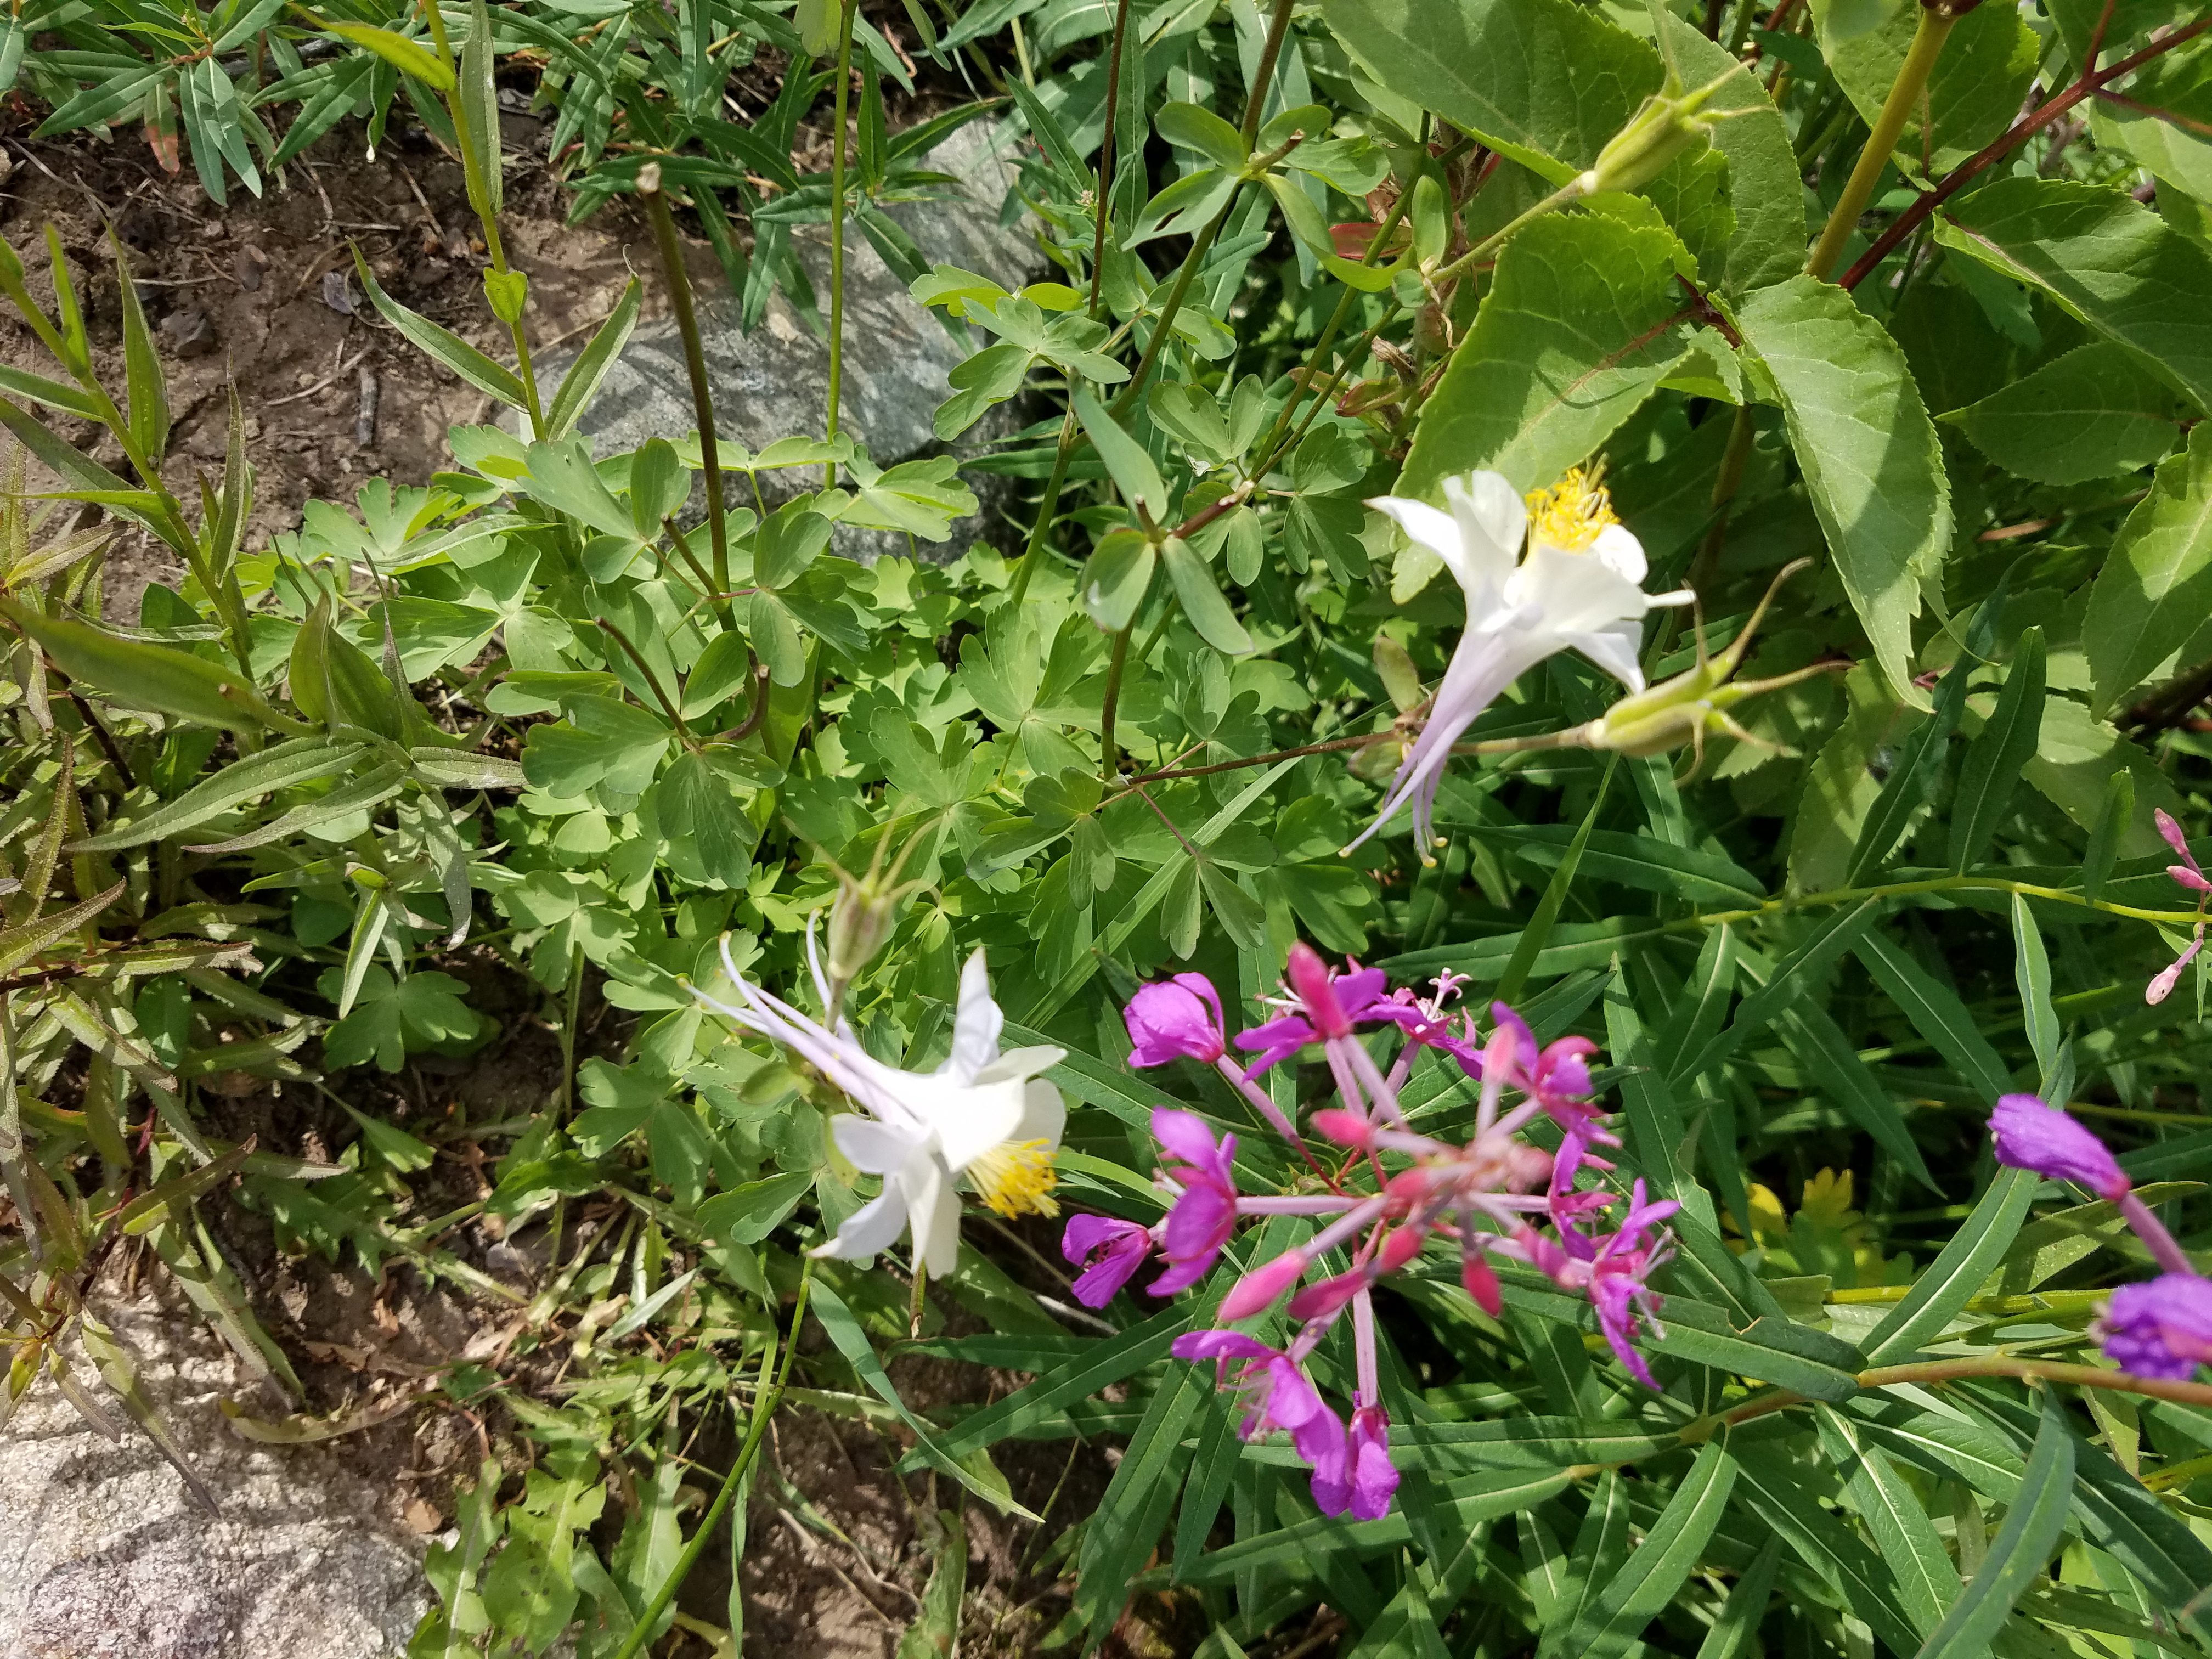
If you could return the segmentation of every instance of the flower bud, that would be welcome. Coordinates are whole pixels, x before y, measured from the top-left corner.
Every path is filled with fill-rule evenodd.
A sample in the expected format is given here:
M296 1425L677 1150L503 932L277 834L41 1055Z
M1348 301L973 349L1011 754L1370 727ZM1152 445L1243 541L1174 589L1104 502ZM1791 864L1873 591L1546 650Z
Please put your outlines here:
M1585 193L1635 191L1651 181L1681 154L1702 150L1711 143L1713 122L1698 113L1719 82L1686 94L1670 76L1668 87L1648 99L1629 121L1602 149L1594 167L1580 179Z
M1224 1298L1218 1315L1223 1321L1232 1322L1250 1317L1266 1310L1306 1271L1309 1262L1303 1253L1293 1249L1243 1276Z

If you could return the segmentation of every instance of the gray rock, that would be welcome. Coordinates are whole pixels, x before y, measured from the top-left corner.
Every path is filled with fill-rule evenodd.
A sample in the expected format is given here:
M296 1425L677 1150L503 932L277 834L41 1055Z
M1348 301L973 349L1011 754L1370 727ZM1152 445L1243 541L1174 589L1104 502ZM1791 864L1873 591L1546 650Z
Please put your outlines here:
M946 375L966 355L848 221L845 265L846 308L840 428L866 444L878 466L948 452L973 455L986 440L1013 429L1011 418L981 422L952 447L934 438L933 411L951 393ZM701 293L698 313L720 434L757 453L779 437L823 434L829 347L779 292L750 335L742 331L735 295ZM1000 225L1000 205L1014 183L1014 169L992 149L991 124L978 120L929 151L921 165L960 179L965 200L894 204L886 210L913 237L926 259L987 275L1012 289L1033 279L1044 264L1029 230ZM601 457L634 448L654 436L677 440L696 427L680 339L672 319L660 318L640 325L579 424ZM1006 491L1000 478L964 473L983 509L955 525L944 552L953 556L981 535ZM829 227L798 227L793 239L826 317L829 295ZM836 550L852 556L909 551L905 537L869 531L840 531ZM771 500L820 477L810 468L803 476L763 474L763 492ZM541 370L549 394L574 354ZM732 498L741 504L750 494L739 477ZM1012 404L992 412L1011 417Z
M217 1395L246 1394L247 1382L219 1341L192 1317L142 1303L103 1310L110 1324L140 1358L143 1377L194 1469L218 1498L222 1517L212 1521L191 1504L177 1474L133 1425L116 1443L98 1434L42 1379L0 1433L0 1653L18 1659L380 1659L401 1654L429 1602L419 1565L420 1543L384 1516L392 1500L326 1448L260 1446L235 1437L216 1407Z

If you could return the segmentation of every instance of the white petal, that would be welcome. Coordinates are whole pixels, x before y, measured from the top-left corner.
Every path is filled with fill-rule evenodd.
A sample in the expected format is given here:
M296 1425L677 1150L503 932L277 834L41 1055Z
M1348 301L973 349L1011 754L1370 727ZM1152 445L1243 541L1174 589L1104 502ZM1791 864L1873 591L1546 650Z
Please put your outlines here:
M992 998L983 950L978 947L967 960L961 975L951 1054L939 1072L964 1083L972 1081L981 1069L998 1058L1000 1036L1004 1024L1004 1016Z
M890 1248L908 1223L908 1207L905 1194L896 1182L888 1182L880 1195L848 1217L836 1236L814 1254L851 1261L868 1259Z
M963 1088L933 1079L939 1087L915 1103L936 1133L938 1147L949 1168L957 1172L988 1149L1012 1138L1022 1116L1025 1084L1014 1079Z
M1621 682L1633 693L1644 690L1644 680L1638 657L1641 641L1641 624L1623 623L1608 629L1572 631L1564 635L1565 641Z
M980 1084L1030 1078L1060 1063L1066 1056L1066 1050L1052 1045L1032 1045L1006 1051L995 1060L980 1071L974 1080Z
M1597 630L1626 620L1641 620L1649 607L1646 597L1638 586L1597 558L1542 545L1534 547L1517 575L1516 595L1541 607L1548 627L1560 633Z
M1474 471L1465 479L1448 478L1443 486L1446 501L1459 528L1463 553L1462 565L1454 567L1463 586L1471 589L1477 581L1500 589L1520 560L1528 519L1524 500L1503 476L1493 471Z
M1460 530L1451 515L1425 503L1408 498L1388 496L1370 499L1364 504L1383 513L1395 521L1412 541L1434 553L1456 572L1462 554Z
M1640 586L1649 567L1639 540L1624 526L1616 523L1602 528L1587 552L1589 556L1594 556L1626 580Z
M951 1189L945 1171L933 1158L918 1161L899 1177L906 1194L915 1256L933 1276L943 1279L955 1270L957 1261L960 1199Z
M926 1142L908 1131L854 1113L840 1113L832 1117L830 1127L833 1139L846 1158L864 1173L889 1176L914 1158L926 1154Z
M1024 1083L1023 1110L1011 1139L1018 1141L1042 1140L1057 1151L1066 1127L1066 1110L1060 1091L1052 1085L1036 1079Z

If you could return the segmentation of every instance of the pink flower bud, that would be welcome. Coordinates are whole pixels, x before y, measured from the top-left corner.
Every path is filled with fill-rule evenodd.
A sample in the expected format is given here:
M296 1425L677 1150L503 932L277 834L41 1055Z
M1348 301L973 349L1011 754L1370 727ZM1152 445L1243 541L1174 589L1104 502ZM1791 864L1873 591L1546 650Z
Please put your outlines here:
M1477 1306L1494 1318L1502 1313L1502 1290L1496 1274L1482 1253L1468 1249L1462 1255L1462 1285Z
M1246 1274L1229 1292L1220 1306L1218 1317L1231 1322L1253 1316L1272 1305L1285 1290L1304 1275L1310 1264L1303 1252L1292 1249Z
M1373 1126L1358 1114L1340 1108L1329 1108L1315 1112L1310 1120L1314 1128L1330 1139L1347 1147L1364 1151L1371 1145Z

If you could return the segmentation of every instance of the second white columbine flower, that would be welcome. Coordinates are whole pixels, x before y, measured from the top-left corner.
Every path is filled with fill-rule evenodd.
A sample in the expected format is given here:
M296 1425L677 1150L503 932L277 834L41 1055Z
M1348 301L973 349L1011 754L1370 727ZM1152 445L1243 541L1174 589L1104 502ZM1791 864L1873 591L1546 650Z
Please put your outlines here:
M1640 542L1618 521L1603 486L1577 467L1554 487L1522 497L1498 472L1478 471L1444 482L1447 512L1410 499L1382 496L1369 502L1394 519L1412 539L1437 556L1459 582L1466 597L1467 624L1433 699L1426 722L1398 769L1374 823L1345 849L1347 853L1376 833L1410 803L1417 846L1426 862L1434 841L1433 804L1452 746L1482 711L1520 676L1561 650L1576 649L1636 692L1644 689L1638 658L1643 619L1651 607L1691 603L1688 591L1648 596L1640 586L1648 568Z
M887 1065L869 1054L842 1018L832 1030L742 976L732 962L725 942L723 963L745 1006L734 1007L696 992L706 1004L793 1051L870 1115L839 1114L830 1126L839 1149L858 1170L883 1178L882 1194L853 1214L817 1254L848 1260L871 1259L910 1231L915 1261L933 1276L944 1277L957 1266L960 1200L952 1183L963 1175L984 1204L1003 1215L1055 1214L1054 1158L1065 1127L1066 1109L1057 1089L1037 1076L1063 1058L1065 1050L1043 1045L1000 1052L1004 1017L991 995L983 951L974 951L962 971L951 1056L933 1073L908 1072Z

